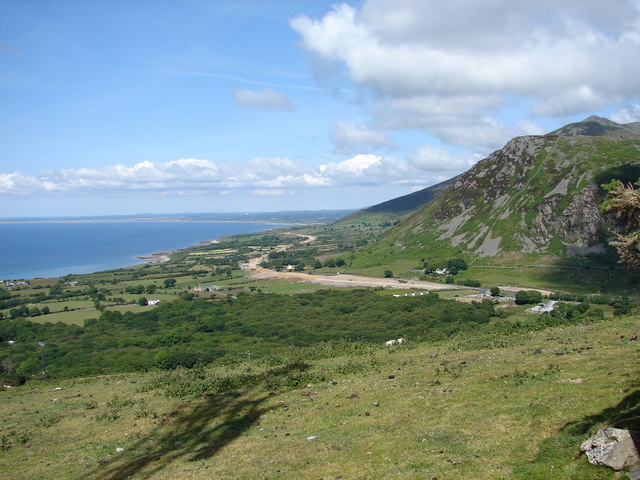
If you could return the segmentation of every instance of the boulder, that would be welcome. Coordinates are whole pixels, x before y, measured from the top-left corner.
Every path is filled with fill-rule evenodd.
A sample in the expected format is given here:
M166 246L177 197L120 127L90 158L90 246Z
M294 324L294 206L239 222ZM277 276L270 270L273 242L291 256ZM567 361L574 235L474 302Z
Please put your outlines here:
M631 465L640 464L640 456L636 445L640 445L640 432L630 430L611 428L606 428L598 431L588 439L581 446L581 451L585 453L590 463L596 465L604 465L616 470L620 470Z
M628 472L628 476L630 480L640 480L640 466L637 466L633 468Z

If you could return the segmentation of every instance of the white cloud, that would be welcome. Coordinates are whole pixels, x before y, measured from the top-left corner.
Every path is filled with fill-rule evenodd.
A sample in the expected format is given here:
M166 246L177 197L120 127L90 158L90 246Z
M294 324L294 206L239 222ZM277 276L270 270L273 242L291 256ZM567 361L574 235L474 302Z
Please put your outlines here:
M611 115L611 119L616 122L622 124L636 122L640 122L640 104L636 104L624 108L617 112Z
M508 126L497 120L505 109L531 107L531 114L553 117L587 113L610 104L622 104L636 101L639 92L640 62L632 60L640 57L640 4L635 0L613 0L606 2L591 0L540 0L536 2L421 0L364 0L358 8L342 3L317 21L304 15L291 20L291 26L299 34L312 62L331 62L341 67L355 85L373 92L377 101L373 109L375 123L384 129L423 129L443 141L483 149L496 148L509 139L509 134L522 126Z
M277 196L292 195L295 193L294 192L281 189L258 189L251 192L253 195L260 196Z
M239 105L264 109L290 111L296 108L284 94L268 88L266 88L261 91L246 89L234 89L233 92L235 102Z
M338 148L348 150L356 148L369 147L389 147L393 146L393 142L386 133L375 130L366 125L359 125L344 121L337 121L331 132L331 140Z
M604 106L606 102L604 97L596 92L591 86L584 85L569 91L564 92L541 101L533 107L533 113L540 116L558 116L575 114L598 109Z
M221 195L230 195L242 189L251 191L256 195L289 195L292 188L338 186L358 184L371 184L402 181L407 172L403 162L390 158L373 155L356 155L340 162L330 162L317 166L303 162L296 162L282 158L255 158L243 163L216 163L202 159L182 159L160 163L144 161L131 166L116 165L95 169L85 168L47 171L33 176L24 175L18 172L0 174L0 194L26 194L59 192L93 194L97 195L142 192L161 194L190 195L216 192Z
M420 148L411 159L411 164L422 170L431 172L450 171L454 171L457 173L467 170L478 161L474 156L468 155L457 157L446 151L428 145Z
M381 165L382 157L376 155L366 154L361 154L337 163L328 163L320 166L319 168L320 172L329 174L337 172L344 173L348 173L358 175L363 175L363 173L372 167Z

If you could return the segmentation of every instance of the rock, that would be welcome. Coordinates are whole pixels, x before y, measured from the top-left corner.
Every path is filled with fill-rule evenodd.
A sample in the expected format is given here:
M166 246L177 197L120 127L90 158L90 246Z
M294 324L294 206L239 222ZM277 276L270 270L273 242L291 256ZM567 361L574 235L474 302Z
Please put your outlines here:
M124 448L118 447L114 450L118 453L120 453L124 452Z
M636 443L640 443L640 432L630 430L610 428L606 428L598 431L583 443L580 448L582 452L585 452L590 463L596 465L604 465L616 470L620 470L628 466L636 464L640 464L640 456L636 448Z
M637 466L633 468L628 472L628 478L629 476L630 480L640 480L640 466Z

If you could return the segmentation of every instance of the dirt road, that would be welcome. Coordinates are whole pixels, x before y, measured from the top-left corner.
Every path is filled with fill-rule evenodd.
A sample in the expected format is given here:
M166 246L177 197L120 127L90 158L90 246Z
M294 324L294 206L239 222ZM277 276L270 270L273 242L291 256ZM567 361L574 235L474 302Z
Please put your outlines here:
M272 279L284 280L293 283L302 283L317 284L334 287L378 287L404 289L436 290L458 288L454 286L420 281L408 281L395 279L374 277L369 277L347 274L329 275L313 274L315 275L299 272L279 272L263 268L258 266L262 261L262 257L258 257L249 261L249 266L248 270L251 278L258 280L274 280Z

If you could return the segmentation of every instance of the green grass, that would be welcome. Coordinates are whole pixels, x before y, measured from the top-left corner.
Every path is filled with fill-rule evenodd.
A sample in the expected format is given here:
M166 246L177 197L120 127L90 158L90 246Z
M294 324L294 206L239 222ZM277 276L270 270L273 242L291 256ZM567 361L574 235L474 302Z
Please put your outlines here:
M409 260L405 259L389 260L389 263L385 264L385 258L384 255L381 259L382 265L378 265L361 268L348 268L346 272L360 275L382 277L386 270L391 270L396 278L399 276L410 278L421 275L413 273L409 274L408 271L416 268L420 266L420 262L417 260Z
M38 323L44 323L49 322L54 323L61 322L63 323L81 326L84 324L84 320L91 318L98 318L101 312L94 308L86 308L88 309L72 310L73 311L55 313L33 317L29 317L29 320Z
M640 389L637 345L627 339L638 329L638 317L626 317L590 325L580 325L512 335L468 335L437 344L409 344L391 349L380 346L361 347L350 352L327 349L319 356L308 350L307 368L302 364L304 388L295 383L272 386L261 383L274 366L248 361L210 370L208 375L231 379L243 374L253 380L229 394L222 391L206 397L167 398L161 389L144 388L151 375L130 375L81 380L35 382L0 393L0 406L3 478L173 479L336 478L406 479L441 478L591 480L620 478L608 468L591 466L584 457L574 459L581 443L594 430L640 414Z
M55 323L59 322L81 326L84 324L84 320L92 318L99 318L101 312L95 308L90 308L53 313L34 317L29 317L29 320L38 323L43 323L48 322ZM128 305L115 305L107 307L106 310L111 310L125 312L129 311L135 313L149 310L153 308L153 306L142 306L135 304L130 304Z

